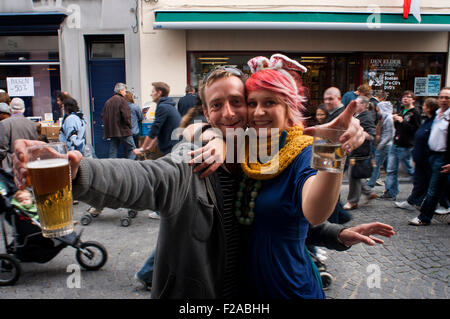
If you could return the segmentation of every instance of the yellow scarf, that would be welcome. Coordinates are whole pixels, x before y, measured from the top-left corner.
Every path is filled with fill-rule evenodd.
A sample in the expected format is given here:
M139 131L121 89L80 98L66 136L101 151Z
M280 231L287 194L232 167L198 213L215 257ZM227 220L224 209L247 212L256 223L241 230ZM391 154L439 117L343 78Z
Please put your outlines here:
M280 174L287 167L291 164L291 163L303 149L313 143L313 138L310 136L303 135L303 128L298 126L285 129L287 132L286 143L282 149L266 163L262 164L258 162L249 163L249 155L248 142L246 146L245 161L241 165L244 172L249 178L260 180L266 180L271 179ZM268 149L270 149L270 138L268 138ZM259 145L258 145L260 147L264 147Z

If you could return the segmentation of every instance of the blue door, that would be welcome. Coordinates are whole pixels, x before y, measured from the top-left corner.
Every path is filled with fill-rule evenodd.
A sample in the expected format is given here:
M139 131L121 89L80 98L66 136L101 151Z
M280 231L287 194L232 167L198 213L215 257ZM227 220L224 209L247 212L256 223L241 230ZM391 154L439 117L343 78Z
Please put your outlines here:
M114 85L119 82L126 83L125 74L125 57L124 40L123 35L106 35L104 36L86 36L86 46L88 50L88 69L89 77L90 99L92 138L94 148L97 157L106 159L109 155L109 141L105 140L102 118L102 111L105 103L114 93ZM124 152L121 147L117 156L122 157Z

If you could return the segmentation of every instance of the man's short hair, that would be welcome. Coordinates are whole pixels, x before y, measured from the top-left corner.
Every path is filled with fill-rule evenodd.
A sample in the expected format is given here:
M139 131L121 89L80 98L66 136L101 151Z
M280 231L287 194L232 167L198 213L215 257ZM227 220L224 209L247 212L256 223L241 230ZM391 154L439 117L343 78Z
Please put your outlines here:
M25 104L23 100L20 98L16 97L11 100L10 106L12 113L24 113L25 109Z
M170 86L164 82L153 82L152 85L155 89L157 91L158 91L162 92L161 97L168 97L168 96L170 92Z
M324 97L326 95L332 95L336 97L341 98L341 94L340 90L336 87L331 87L327 89L326 89L324 93Z
M371 87L367 84L363 84L359 86L358 85L357 92L359 92L361 94L368 96L372 95L372 91Z
M118 93L122 90L126 90L127 88L126 84L119 82L117 84L116 82L114 89L114 93Z
M200 98L203 103L203 108L207 110L207 103L205 97L205 88L211 85L218 80L225 78L228 78L234 76L241 80L244 85L244 89L245 91L245 86L246 76L243 74L240 76L230 71L223 68L218 68L208 74L207 77L206 82L202 81L199 88L199 92Z
M369 107L369 102L370 102L369 98L365 96L358 96L356 100L360 103L365 105L367 109L368 105Z
M414 92L410 90L407 90L402 93L402 98L407 95L410 95L412 99L416 100L415 99L415 95Z
M187 85L185 89L185 93L187 93L194 92L195 94L195 87L191 85Z

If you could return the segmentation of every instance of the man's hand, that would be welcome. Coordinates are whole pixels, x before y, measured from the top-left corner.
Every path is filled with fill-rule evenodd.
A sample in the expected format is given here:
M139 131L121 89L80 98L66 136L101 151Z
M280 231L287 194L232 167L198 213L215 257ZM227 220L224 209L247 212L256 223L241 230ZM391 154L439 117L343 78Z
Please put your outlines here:
M347 106L343 112L335 119L329 123L313 127L305 128L304 134L311 135L313 136L316 132L322 128L343 129L345 130L344 134L340 137L340 141L342 144L342 149L347 153L349 153L360 146L364 143L365 137L364 131L360 124L358 119L353 116L357 109L357 101L351 101Z
M219 136L210 140L207 145L189 153L193 159L189 163L189 165L194 165L197 163L201 163L195 167L193 171L195 173L201 172L200 178L204 178L210 175L220 167L226 158L226 144L224 140Z
M14 177L15 183L18 188L22 189L29 185L28 180L28 172L26 166L27 159L26 158L26 151L28 147L36 145L41 145L46 143L39 141L31 140L17 139L14 144L15 151L12 155L13 161L13 167ZM71 169L72 179L75 179L82 158L82 154L78 151L69 151L68 154L69 162Z
M380 239L373 236L374 235L379 235L387 237L392 237L395 233L392 226L384 224L377 222L372 223L364 224L342 230L338 237L341 242L348 247L360 243L365 243L366 245L373 246L377 243L383 245L384 241Z
M450 164L447 164L441 167L441 171L439 172L444 173L448 173L446 174L450 173Z

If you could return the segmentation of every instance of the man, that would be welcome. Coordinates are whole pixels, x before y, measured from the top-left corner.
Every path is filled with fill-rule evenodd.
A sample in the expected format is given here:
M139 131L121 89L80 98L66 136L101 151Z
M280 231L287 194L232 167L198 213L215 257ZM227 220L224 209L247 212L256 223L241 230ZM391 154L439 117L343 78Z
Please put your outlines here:
M155 115L155 119L147 136L144 141L142 147L133 151L134 155L139 155L152 149L157 143L159 149L164 155L170 153L173 147L178 141L172 138L172 132L179 126L181 118L175 107L175 103L172 99L168 97L170 90L170 86L163 82L154 82L152 85L152 91L151 95L153 102L157 103Z
M326 119L326 123L330 122L339 116L345 109L345 108L341 101L341 93L339 89L335 87L331 87L324 91L324 104L328 111L328 115Z
M448 164L448 147L447 143L448 139L448 133L450 118L450 87L444 87L440 92L438 99L439 108L436 112L436 116L433 123L428 141L428 145L430 150L428 160L431 167L431 176L426 196L420 210L420 215L408 222L410 225L421 226L425 226L430 225L432 219L441 195L446 193L446 183L448 179L448 173L442 173L441 171L446 164Z
M195 102L197 97L195 94L195 89L192 85L187 85L185 89L186 95L179 100L178 103L178 110L180 114L182 118L188 111L191 108L195 105Z
M245 242L240 239L236 228L238 224L231 206L227 202L233 203L236 186L232 176L241 175L238 164L226 163L221 175L215 173L202 180L187 162L178 160L186 155L189 160L194 145L190 143L181 143L169 154L156 160L138 161L82 158L78 152L70 152L74 197L87 202L93 206L128 207L140 210L145 209L158 210L161 214L161 219L156 253L152 292L152 298L226 298L238 296L240 273L244 267L234 247L245 247ZM240 76L225 70L219 70L211 74L204 88L205 113L212 126L218 127L224 135L229 127L242 128L246 127L247 111L245 102L244 83ZM315 234L315 238L328 247L342 250L349 246L361 242L373 245L382 241L367 236L374 234L390 236L394 233L391 227L377 223L346 229L339 225L322 225ZM26 184L26 173L24 153L30 142L23 141L16 143L15 164L15 180L19 187ZM347 140L350 148L359 146L361 130L355 127L350 110L334 123L338 125L352 125L348 132L353 137ZM226 243L237 240L237 246L232 246ZM220 109L215 108L220 104ZM211 109L213 102L215 107Z
M102 118L104 126L104 135L106 139L110 139L109 158L117 158L120 144L124 144L126 158L131 159L135 158L133 151L136 147L132 136L131 115L130 108L128 107L128 103L125 98L127 88L125 84L118 82L114 88L114 94L111 98L107 100L102 111Z
M14 151L14 142L18 139L38 140L38 131L37 133L38 124L24 117L25 107L24 101L20 98L13 98L10 105L12 116L0 122L0 160L2 160L2 168L8 170L12 170L12 161L11 156Z
M342 104L343 104L345 108L350 102L354 100L359 96L364 96L370 98L371 98L372 91L371 87L367 84L363 84L359 86L358 87L356 91L349 91L345 93L342 97ZM372 102L372 98L370 101Z
M395 131L394 140L388 156L388 163L385 181L385 193L380 197L384 199L395 200L399 192L398 185L398 172L400 163L412 181L413 178L414 170L412 164L412 149L414 145L414 135L417 129L420 127L421 121L420 113L415 107L415 94L411 91L405 91L402 96L402 102L404 109L401 115L395 113L393 116Z

